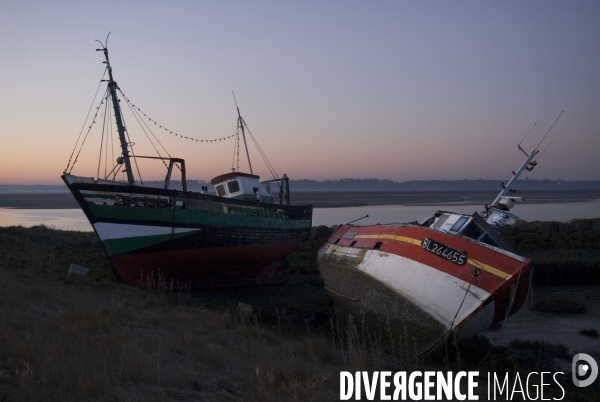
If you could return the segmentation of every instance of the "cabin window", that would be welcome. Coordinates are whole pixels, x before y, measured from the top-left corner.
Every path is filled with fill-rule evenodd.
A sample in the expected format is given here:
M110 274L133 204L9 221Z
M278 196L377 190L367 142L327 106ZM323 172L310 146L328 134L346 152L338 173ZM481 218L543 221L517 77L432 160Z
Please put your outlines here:
M460 230L469 219L469 217L465 216L461 216L456 222L450 229L450 231L457 232L461 231Z
M353 247L355 245L357 241L353 241L350 245L350 247Z
M438 229L440 229L444 224L449 217L450 216L445 214L438 218L438 219L433 226L434 227Z
M483 235L479 240L480 241L486 244L488 244L497 247L499 246L487 233Z
M475 239L479 239L483 232L473 221L471 224L467 225L465 229L462 231L462 235L469 238Z
M379 250L381 247L383 243L384 242L377 242L373 248L375 250Z
M240 189L239 184L237 180L227 182L229 193L235 193L240 191Z
M226 196L226 191L223 185L220 185L216 186L216 189L218 196L222 197Z

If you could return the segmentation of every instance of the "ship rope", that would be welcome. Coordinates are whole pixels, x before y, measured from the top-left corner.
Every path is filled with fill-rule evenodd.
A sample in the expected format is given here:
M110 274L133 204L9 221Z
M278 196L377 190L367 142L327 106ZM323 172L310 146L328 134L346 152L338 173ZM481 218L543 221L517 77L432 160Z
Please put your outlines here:
M243 119L242 118L242 122L246 128L251 138L260 154L268 169L274 179L278 179L279 177L276 172L274 168L266 156L266 155L262 149L253 135L251 131Z
M90 113L95 103L100 89L104 80L108 68L105 69L94 97L83 124L76 142L68 162L67 166L64 171L70 174L75 164L83 146L91 130L97 116L99 112L100 104L96 109L94 116L92 119L92 123L88 126L88 130L84 137L74 161L72 166L71 162L81 138L81 136L86 126L89 119ZM108 89L105 91L108 92ZM71 168L69 171L69 167Z
M462 300L455 314L453 319L448 328L441 333L424 351L420 353L417 357L421 358L429 354L435 350L438 346L447 341L449 337L453 332L452 328L457 317L464 303L469 292L471 286L475 277L478 276L477 270L473 268L472 272L472 276L470 281L465 292Z
M185 136L178 133L167 128L160 124L145 113L137 106L130 101L121 90L122 89L118 88L119 91L128 105L132 108L136 110L140 113L152 123L160 129L170 134L183 139L186 139L197 142L204 142L209 143L223 141L233 138L236 134L219 138L211 139L201 139Z
M142 187L143 185L143 181L141 175L141 174L135 153L133 148L134 142L132 142L129 136L129 131L125 129L125 134L127 138L127 143L129 147L131 150L132 157L134 161L140 180ZM127 128L126 123L121 108L121 118L123 122L123 126ZM120 88L119 91L120 93ZM122 93L121 94L124 96Z
M521 276L525 261L522 261L521 268L520 266L519 272L515 286L515 291L512 298L509 306L506 310L504 318L502 322L506 320L507 319L510 312L514 303L514 296L518 290L518 288ZM474 366L474 370L475 369L481 365L487 358L492 349L496 346L492 345L486 353L484 357L478 364ZM528 292L532 290L531 285L532 282L530 280L529 284L529 288L530 288Z
M152 146L159 157L162 157L162 155L148 134L149 131L167 156L172 157L148 125L145 120L141 118L137 109L132 107L130 103L126 102L136 120ZM162 160L163 165L168 168L166 161Z
M97 177L100 177L100 170L102 158L102 151L104 143L104 136L105 130L107 130L110 125L110 113L108 113L108 102L106 102L104 109L104 118L102 119L103 123L102 130L102 134L100 144L100 149L98 163ZM108 153L108 148L106 148L105 155L109 154ZM105 175L106 173L106 156L105 158ZM108 139L109 135L107 132L107 147L108 145ZM107 126L107 119L109 123Z
M108 87L96 110L88 126L89 118L108 69L106 67L95 95L68 162L65 172L71 174L90 132L94 126L99 115L103 118L102 133L97 173L97 177L100 177L102 155L104 151L104 179L112 175L114 179L118 172L119 163L108 172L108 153L110 147L112 160L114 160L114 147L112 131L112 118L108 110L110 103L110 94ZM239 124L235 134L219 138L203 139L182 135L160 124L149 116L137 106L117 86L117 88L157 155L162 158L165 153L170 159L172 157L155 133L151 126L155 126L160 130L176 137L202 143L222 142L234 138L234 154L232 166L236 165L239 171L240 128ZM273 178L278 179L278 175L246 123L242 120L244 126ZM133 148L134 143L130 140L128 130L125 130L128 145L131 151L139 178L143 185L141 174ZM161 160L164 166L168 168L165 160ZM83 136L86 125L88 129ZM182 167L176 164L180 171Z
M521 268L520 266L519 272L516 283L515 284L515 289L513 294L510 300L511 300L509 305L507 309L506 308L505 316L503 320L503 321L507 319L513 306L515 297L517 293L520 280L523 268L525 261L522 261Z

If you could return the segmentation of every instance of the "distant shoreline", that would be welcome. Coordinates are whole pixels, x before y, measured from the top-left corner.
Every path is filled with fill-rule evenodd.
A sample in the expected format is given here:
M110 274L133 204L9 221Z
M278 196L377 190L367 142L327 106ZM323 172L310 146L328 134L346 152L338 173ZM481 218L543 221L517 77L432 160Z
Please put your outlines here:
M411 206L422 205L483 205L491 203L499 192L492 190L413 190L391 191L295 191L291 190L291 201L293 205L312 205L316 208L332 208L370 206L401 205ZM0 192L0 208L33 209L79 209L78 204L70 193L30 192L6 193ZM525 190L514 195L524 197L527 204L585 202L600 199L600 189L584 190L575 189L571 190Z

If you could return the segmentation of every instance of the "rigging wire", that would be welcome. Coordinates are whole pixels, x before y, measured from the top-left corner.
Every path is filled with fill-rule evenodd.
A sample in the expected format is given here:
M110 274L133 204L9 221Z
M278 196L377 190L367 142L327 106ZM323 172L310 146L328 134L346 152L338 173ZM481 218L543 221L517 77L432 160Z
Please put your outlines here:
M127 103L129 104L146 118L155 125L166 132L177 137L188 139L192 141L199 142L205 142L209 143L226 140L235 137L235 134L228 136L208 140L204 139L199 139L182 135L175 132L163 126L146 114L137 106L130 101L123 93L119 88L119 91Z
M537 122L536 122L523 138L519 144L517 145L521 145L522 143L533 129L536 126Z
M143 187L143 181L135 153L133 147L134 143L130 139L128 130L125 130L125 134L127 138L127 144L130 149L131 149L131 153L138 173L141 184ZM123 115L121 111L121 118L123 122L124 127L128 127L127 126Z
M112 115L109 113L108 112L110 132L111 153L111 161L116 161L115 157L114 156L114 145L113 138L114 134L112 122ZM109 177L110 173L104 175L106 180Z
M432 352L440 345L448 339L453 332L454 323L465 301L468 294L473 281L477 275L474 268L472 271L472 276L464 295L462 300L448 328L441 333L423 352L419 353L417 357L422 357L426 356ZM476 263L475 266L479 266Z
M92 109L101 85L108 70L108 67L104 71L101 82L94 97L94 101L91 105L66 168L65 172L71 173L75 165L92 128L96 122L96 119L101 111L100 106L105 105L105 112L103 120L102 135L100 146L100 152L97 173L97 177L99 177L102 155L103 151L105 154L105 179L114 172L118 165L113 168L110 173L106 173L108 165L107 161L109 142L110 140L111 154L114 160L114 148L112 124L112 117L108 110L111 98L108 88L99 106L96 107L96 112L85 136L80 140ZM159 145L170 158L171 156L149 125L141 115L160 129L178 137L191 140L197 142L203 142L210 143L234 138L234 155L232 163L232 168L234 164L237 155L237 169L239 172L239 160L240 136L239 131L242 127L239 124L235 134L226 137L211 139L199 139L181 135L161 125L146 114L138 107L130 101L118 86L117 89L121 94L158 156L162 158L161 153L148 133L149 132ZM243 119L240 121L248 131L250 137L254 143L273 178L277 179L278 175L254 136ZM140 180L143 185L140 169L133 148L134 143L131 142L128 131L126 129L127 142L132 154ZM74 160L72 160L78 145L80 145ZM104 136L106 132L106 145L104 148ZM117 170L113 176L113 181L118 172ZM124 116L121 111L121 117L124 122ZM168 168L164 160L160 161ZM180 164L175 165L181 170Z
M559 115L547 132L544 136L540 142L535 148L535 150L537 150L543 141L551 130L562 115L564 113L564 109Z
M105 161L104 168L104 177L106 178L108 159L108 151L110 136L113 133L110 129L110 121L107 125L107 130L106 128L107 133L106 140L105 155L104 153L105 157L104 163ZM104 117L104 121L108 120L108 118L105 113ZM96 178L99 178L99 174L98 177Z
M158 156L162 158L162 155L155 145L154 143L144 128L144 124L148 129L148 130L156 140L168 156L171 157L171 156L162 144L156 137L151 129L147 125L135 110L128 104L129 107L138 123L154 149ZM164 160L161 160L164 166L168 169L168 167Z
M565 127L563 127L560 131L544 149L537 157L536 161L539 160L539 159L543 154L550 146L558 137L561 134Z
M100 169L102 157L102 152L104 140L104 135L106 128L106 113L105 113L102 120L103 124L102 127L101 136L100 149L98 165L97 173L96 177L98 180L99 176ZM105 106L105 110L108 104L108 102Z
M106 90L107 96L101 101L99 106L96 108L97 110L85 136L81 143L80 147L74 160L70 170L67 172L70 174L75 165L82 150L84 144L92 128L95 123L95 120L98 114L98 111L100 107L104 102L104 101L108 99L108 87Z
M232 161L232 169L235 169L235 171L239 171L239 128L237 128L236 131L236 137L234 140L234 145ZM235 167L236 165L236 153L237 155L237 168Z
M269 171L273 177L275 179L279 178L274 168L266 156L266 155L251 132L249 128L243 119L241 120L248 131L248 132L251 138L258 150Z
M65 172L70 169L69 168L73 155L76 149L84 129L88 120L89 116L94 104L95 104L96 99L105 76L108 69L107 67L106 67L103 74L96 92L85 119L74 147L71 155L69 159L67 167L65 168ZM96 116L94 116L94 120L95 118ZM89 129L91 129L91 125L90 127ZM75 164L75 162L72 163ZM87 133L86 136L87 138ZM97 111L96 114L97 115ZM89 130L88 131L89 134Z

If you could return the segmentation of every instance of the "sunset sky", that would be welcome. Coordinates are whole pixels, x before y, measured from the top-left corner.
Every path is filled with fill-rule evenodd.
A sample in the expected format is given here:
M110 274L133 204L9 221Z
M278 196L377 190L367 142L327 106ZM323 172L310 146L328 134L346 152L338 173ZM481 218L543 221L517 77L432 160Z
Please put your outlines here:
M205 140L235 135L237 113L231 91L235 92L244 119L278 173L286 173L293 179L381 178L399 181L438 179L507 179L525 157L516 147L533 125L537 123L522 145L531 152L563 110L563 114L540 149L560 134L543 154L536 169L525 176L536 179L600 180L600 1L276 1L27 1L5 0L0 5L0 73L2 84L0 95L0 184L59 184L104 72L104 55L95 51L110 31L108 48L115 79L127 97L158 123L181 135ZM233 139L212 143L191 142L158 129L153 132L172 156L185 158L189 179L208 180L231 169L234 152ZM97 119L72 174L96 176L100 146L102 119ZM138 155L153 155L153 150L126 109L126 124ZM142 164L142 180L162 179L165 168ZM270 178L254 146L250 147L254 173ZM239 163L246 172L247 164L242 150Z

